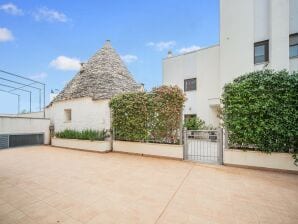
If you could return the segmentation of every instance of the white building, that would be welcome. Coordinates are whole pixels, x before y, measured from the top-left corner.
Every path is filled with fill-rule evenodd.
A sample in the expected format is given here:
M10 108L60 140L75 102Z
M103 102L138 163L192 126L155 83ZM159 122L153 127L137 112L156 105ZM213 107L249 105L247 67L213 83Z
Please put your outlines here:
M207 124L211 124L215 126L219 124L218 112L222 90L223 86L237 77L245 73L265 68L278 70L283 69L291 71L298 70L298 0L220 0L220 44L180 55L175 56L169 55L163 61L163 84L168 85L178 85L184 90L188 99L185 106L184 113L185 117L190 116L196 116L202 118Z
M120 57L112 47L108 40L104 45L102 49L89 59L88 62L82 65L81 69L57 96L55 96L53 100L46 109L46 117L50 118L52 124L54 125L55 131L62 131L66 129L72 129L81 130L86 129L101 130L110 128L110 114L109 101L114 95L125 92L133 92L142 90L142 86L137 84L124 64Z

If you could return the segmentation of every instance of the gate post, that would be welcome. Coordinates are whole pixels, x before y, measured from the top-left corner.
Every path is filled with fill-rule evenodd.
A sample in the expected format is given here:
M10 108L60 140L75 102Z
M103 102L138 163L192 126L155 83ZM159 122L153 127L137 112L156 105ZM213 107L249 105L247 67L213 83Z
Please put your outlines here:
M185 126L183 129L183 160L186 160L187 158L187 129Z
M218 156L218 162L221 166L223 163L223 130L222 128L218 128L217 130L218 144L218 150L217 152Z

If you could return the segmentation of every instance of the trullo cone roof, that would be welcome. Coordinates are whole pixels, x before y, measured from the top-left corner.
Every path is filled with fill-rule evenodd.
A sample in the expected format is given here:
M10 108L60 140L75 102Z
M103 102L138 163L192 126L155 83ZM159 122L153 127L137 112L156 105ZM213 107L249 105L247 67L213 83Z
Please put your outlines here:
M140 85L136 83L132 76L117 53L112 47L110 41L106 41L103 47L83 65L81 69L75 76L55 98L52 102L55 102L67 100L84 97L92 97L93 100L105 99L109 99L113 96L120 93L127 92L133 92L140 91L141 87Z

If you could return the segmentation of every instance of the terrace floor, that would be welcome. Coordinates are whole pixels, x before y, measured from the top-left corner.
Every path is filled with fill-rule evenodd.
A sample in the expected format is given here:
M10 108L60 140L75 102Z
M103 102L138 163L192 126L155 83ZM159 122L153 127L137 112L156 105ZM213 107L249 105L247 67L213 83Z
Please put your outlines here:
M187 162L114 153L103 154L70 150L46 146L35 146L0 151L0 224L20 223L27 224L37 223L41 224L46 223L50 224L59 223L75 224L84 223L90 224L111 223L204 223L235 223L239 224L260 223L298 223L298 175L209 165L203 165Z

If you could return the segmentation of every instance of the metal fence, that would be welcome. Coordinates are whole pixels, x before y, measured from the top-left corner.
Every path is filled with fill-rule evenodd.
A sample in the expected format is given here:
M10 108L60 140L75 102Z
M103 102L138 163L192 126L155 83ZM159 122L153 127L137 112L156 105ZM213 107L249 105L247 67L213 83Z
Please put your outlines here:
M46 102L45 95L45 84L41 82L32 79L28 77L23 76L6 71L0 69L0 92L4 94L8 94L16 97L17 101L16 114L25 113L37 112L42 111L44 112L44 118L45 116L45 112L44 110ZM2 113L9 113L4 111L0 111Z
M213 163L222 164L223 162L223 129L218 129L216 130L184 130L184 159L194 161L209 163Z

